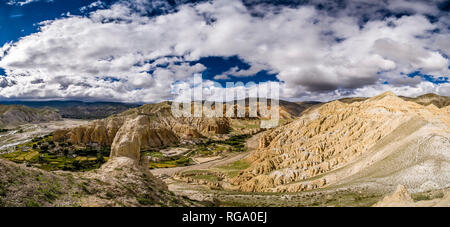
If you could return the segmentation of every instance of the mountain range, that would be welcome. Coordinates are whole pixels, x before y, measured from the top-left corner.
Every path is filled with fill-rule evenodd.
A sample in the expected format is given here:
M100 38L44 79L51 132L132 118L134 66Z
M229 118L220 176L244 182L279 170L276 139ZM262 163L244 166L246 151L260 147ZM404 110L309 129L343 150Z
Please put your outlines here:
M63 118L84 119L100 119L105 118L111 115L120 113L128 109L140 106L140 104L129 103L107 102L93 102L73 101L67 100L69 101L0 101L0 104L7 105L15 105L26 106L28 107L42 109L42 108L53 109L59 113Z

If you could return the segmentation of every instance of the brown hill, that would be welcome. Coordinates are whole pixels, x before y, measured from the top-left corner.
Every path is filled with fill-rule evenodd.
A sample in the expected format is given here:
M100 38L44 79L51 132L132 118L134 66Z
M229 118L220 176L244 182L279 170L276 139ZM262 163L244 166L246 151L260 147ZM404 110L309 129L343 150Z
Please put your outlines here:
M357 181L365 183L369 179L377 179L371 184L375 187L385 184L405 184L416 189L421 187L426 181L432 181L441 188L450 182L450 177L447 173L450 167L450 142L449 137L450 117L447 111L431 106L423 106L413 102L405 101L392 93L388 92L364 101L355 102L348 104L338 101L328 103L308 112L290 124L268 131L261 137L259 150L250 155L246 160L253 164L241 173L231 181L243 191L301 191L341 184L351 184ZM420 166L423 162L429 163L425 166Z
M61 116L55 111L51 109L37 109L24 106L16 105L0 105L0 127L14 127L18 125L29 123L38 123L52 121L61 119Z

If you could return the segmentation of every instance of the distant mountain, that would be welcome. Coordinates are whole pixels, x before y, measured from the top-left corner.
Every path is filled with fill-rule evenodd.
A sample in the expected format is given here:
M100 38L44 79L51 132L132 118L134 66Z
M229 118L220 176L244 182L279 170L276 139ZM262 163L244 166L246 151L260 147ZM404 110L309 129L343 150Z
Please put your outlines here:
M283 100L278 100L279 111L279 115L280 119L288 120L292 120L300 116L303 111L319 102L300 102L296 103ZM256 112L258 117L256 118L260 119L264 118L261 113L262 109L259 108L264 100L259 98L256 103L257 105L257 110ZM228 106L230 104L234 106L235 116L237 116L238 101L234 101L224 103ZM245 116L249 118L249 100L247 97L245 100ZM267 99L266 102L269 109L270 109L272 101L271 99ZM224 109L226 108L228 107L224 107Z
M108 102L94 102L72 101L4 101L0 101L0 104L11 105L21 105L34 108L51 108L56 109L63 118L88 119L98 119L105 118L111 115L120 113L129 109L134 108L141 105L135 104L126 103Z
M428 93L414 98L402 96L398 97L406 101L411 101L419 104L425 106L432 104L439 108L445 107L449 105L450 105L450 97L445 96L441 96L433 93ZM369 99L368 97L346 97L348 98L344 98L338 99L338 101L349 104L356 102L358 102L365 101ZM323 104L327 103L328 102L297 102L297 104L301 105L308 108L312 107L316 108Z
M416 98L412 98L400 96L400 98L401 98L407 101L412 101L422 105L427 106L431 104L435 105L436 107L441 108L450 105L450 97L437 95L432 93L428 93L417 97Z
M46 108L39 109L18 105L0 105L0 128L10 127L14 127L18 125L29 123L38 123L52 121L61 119L61 116L55 110Z
M438 94L428 93L414 98L402 96L398 97L406 101L411 101L419 104L425 106L432 104L439 108L441 108L450 105L450 97L437 95ZM370 98L360 97L351 97L349 98L343 98L338 100L340 101L349 104L356 102L364 101Z

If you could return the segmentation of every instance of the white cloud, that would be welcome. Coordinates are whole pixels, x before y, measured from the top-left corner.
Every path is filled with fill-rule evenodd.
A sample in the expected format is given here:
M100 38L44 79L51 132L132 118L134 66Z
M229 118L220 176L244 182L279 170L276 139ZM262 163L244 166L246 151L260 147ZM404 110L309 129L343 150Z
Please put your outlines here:
M106 6L105 3L99 0L94 2L93 2L86 6L81 7L80 10L81 12L85 12L92 9L103 8Z
M9 5L17 5L21 6L26 5L30 3L41 1L48 2L52 2L55 0L10 0L6 3Z
M292 98L303 96L310 98L319 98L341 96L373 89L399 89L402 82L416 92L418 86L424 86L423 81L401 75L419 69L435 77L449 77L448 61L441 53L450 55L446 40L450 39L448 29L436 35L430 35L430 30L441 28L439 23L432 24L424 16L418 15L370 21L361 28L357 18L344 15L333 17L319 13L314 7L282 8L276 11L267 11L263 17L252 16L248 9L238 0L220 0L193 5L181 5L176 12L151 18L142 16L142 12L135 9L144 9L150 2L139 0L132 3L123 1L108 8L94 11L87 17L72 16L42 23L41 31L21 39L15 43L4 45L0 52L0 66L6 70L9 79L17 83L0 90L0 97L14 98L27 97L83 98L150 102L173 98L170 87L178 81L182 81L206 69L202 64L193 65L188 62L209 56L237 56L252 66L247 70L232 68L215 79L227 79L229 74L237 77L251 76L263 69L278 74L278 78L283 84L283 97ZM433 89L445 95L450 95L444 85L434 85ZM44 83L30 83L40 78ZM390 85L380 85L387 80Z

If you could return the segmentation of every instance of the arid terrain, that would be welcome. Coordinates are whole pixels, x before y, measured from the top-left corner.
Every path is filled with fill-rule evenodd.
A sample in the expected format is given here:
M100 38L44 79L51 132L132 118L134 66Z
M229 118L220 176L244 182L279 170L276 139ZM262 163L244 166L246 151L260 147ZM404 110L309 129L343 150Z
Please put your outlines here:
M0 178L0 206L375 206L450 206L450 123L449 98L430 94L414 98L399 97L392 93L388 92L371 98L347 98L326 103L312 102L295 103L284 101L280 102L280 123L278 127L271 129L260 128L261 117L249 118L247 105L245 118L210 117L174 117L171 113L171 102L149 104L127 110L103 119L90 121L65 119L44 119L39 124L33 118L28 122L9 124L7 129L0 133L0 168L3 173Z

